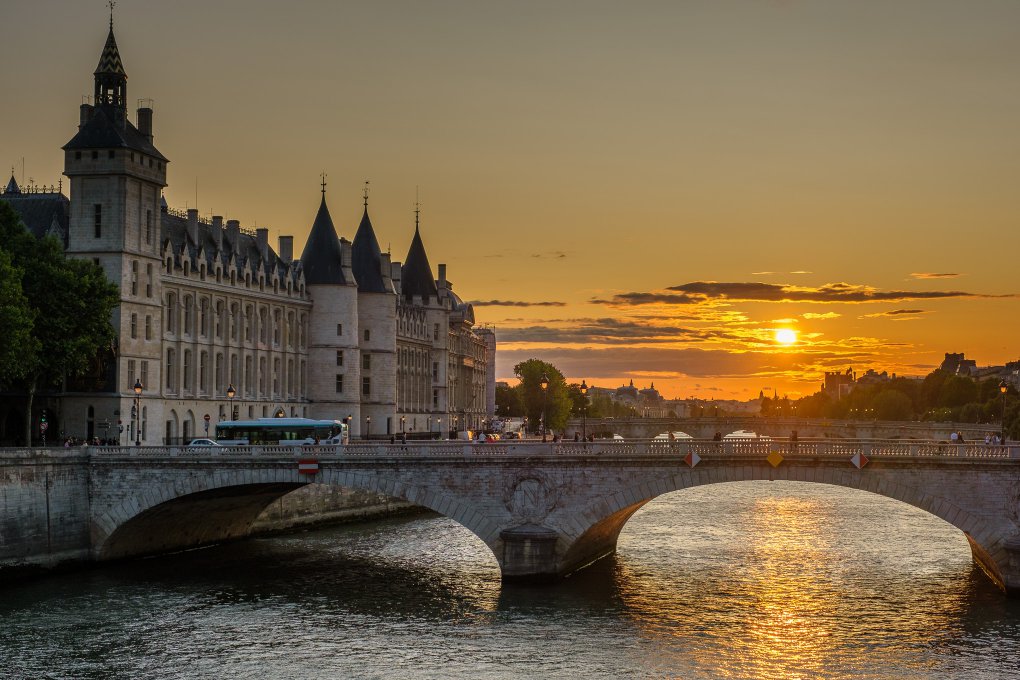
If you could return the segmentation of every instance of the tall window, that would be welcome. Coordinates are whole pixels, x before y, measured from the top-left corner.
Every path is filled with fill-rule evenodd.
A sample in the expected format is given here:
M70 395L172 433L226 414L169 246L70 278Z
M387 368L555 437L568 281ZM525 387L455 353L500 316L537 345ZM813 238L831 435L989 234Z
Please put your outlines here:
M432 378L433 382L438 382L438 372L439 366L438 362L433 362L432 367Z
M173 391L175 384L175 350L171 349L167 349L166 370L166 386L167 390Z
M130 337L133 339L137 338L137 314L132 313L130 317Z
M439 329L440 327L438 323L434 324L433 333L433 339L438 341L439 337Z
M146 264L146 274L147 278L146 287L146 297L151 299L152 295L153 267L152 263Z
M280 394L280 379L281 361L278 357L273 360L272 378L273 394Z
M189 390L191 387L191 378L190 374L191 368L191 350L184 350L183 355L183 381L182 385L184 390Z
M176 306L176 295L170 292L167 296L167 321L165 325L166 331L172 334L176 333L177 328L176 319L177 321Z
M145 340L152 340L152 319L151 315L146 315L145 322Z
M204 298L200 302L200 332L202 336L208 336L208 300Z
M126 377L127 387L129 390L133 388L134 381L137 377L135 371L135 367L136 363L135 360L128 360L127 365L127 375Z
M343 351L341 350L337 350L336 353L336 366L343 366Z
M137 295L138 281L138 261L133 259L132 264L131 287L131 295Z
M335 389L336 393L343 393L343 374L336 374L335 379Z
M273 342L274 346L279 346L281 342L281 313L279 309L274 312L273 329Z
M208 355L205 351L200 353L199 376L199 389L204 393L207 389Z
M371 377L362 377L362 394L365 396L370 396L371 392Z
M140 379L142 386L148 386L148 361L144 360L140 362L141 368L141 372Z
M244 374L245 392L246 394L251 395L253 391L252 378L252 374L253 362L252 357L248 356L245 359L245 370Z
M102 234L102 204L94 204L94 238L101 238Z
M193 334L193 322L192 315L193 299L188 295L184 300L184 326L183 331L187 334Z
M365 329L364 332L364 339L366 342L370 341L370 329Z
M363 354L362 357L362 370L371 370L371 354Z
M342 336L342 324L337 324L337 333L336 331L337 336Z
M151 210L146 210L146 219L145 236L145 240L147 244L151 244L152 240L152 214Z

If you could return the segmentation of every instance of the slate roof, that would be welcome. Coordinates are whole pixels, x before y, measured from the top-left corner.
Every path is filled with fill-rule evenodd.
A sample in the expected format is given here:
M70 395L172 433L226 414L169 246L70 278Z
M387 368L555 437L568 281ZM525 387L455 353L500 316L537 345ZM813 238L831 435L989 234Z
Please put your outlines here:
M0 200L5 201L11 206L31 233L40 239L49 234L54 235L66 249L68 242L69 214L69 199L60 192L38 193L6 192L0 195Z
M94 107L91 119L80 127L79 131L62 149L67 150L94 149L127 148L144 153L166 162L167 160L152 144L146 136L140 133L130 121L126 121L123 127L117 124L108 114L105 106Z
M113 30L111 26L107 39L94 75L109 74L122 76L126 79L127 77L119 52L114 35Z
M430 297L437 297L437 289L417 224L414 236L404 263L401 269L401 292L404 297L409 298L416 296L426 299Z
M369 217L366 204L365 211L353 241L352 248L352 268L359 292L365 292L382 293L389 292L383 280L381 265L381 250Z
M322 201L300 259L304 272L306 285L347 284L343 274L341 258L341 249L337 233L325 202L325 196L323 193Z
M275 271L283 282L289 277L296 284L301 272L299 263L288 264L280 258L271 247L267 247L267 256L263 259L255 237L242 232L238 234L236 249L229 241L224 227L219 251L213 235L214 226L200 221L197 226L197 241L192 241L189 237L186 218L163 211L161 218L161 242L169 245L174 258L175 267L182 267L185 260L189 261L191 268L197 270L202 261L199 256L203 254L207 271L214 271L218 260L229 276L231 258L235 259L237 271L242 279L245 272L250 272L253 280L257 281L260 273L264 273L267 282L271 282Z

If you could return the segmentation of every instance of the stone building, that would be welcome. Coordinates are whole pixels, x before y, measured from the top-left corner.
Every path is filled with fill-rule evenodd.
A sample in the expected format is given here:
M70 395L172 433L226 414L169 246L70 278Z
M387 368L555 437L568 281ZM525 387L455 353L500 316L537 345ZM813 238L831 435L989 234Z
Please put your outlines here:
M70 197L53 188L23 190L12 177L0 198L9 202L36 236L53 235L62 241L69 256L94 259L120 288L120 304L111 318L119 340L91 380L37 398L37 409L50 412L51 434L108 438L151 445L189 440L223 420L285 415L349 420L353 436L424 435L480 426L493 412L486 395L493 392L494 337L489 329L475 331L473 309L454 294L442 263L437 280L433 277L416 218L414 235L403 266L381 251L364 201L364 214L352 242L340 237L328 210L324 182L320 206L300 260L294 258L293 236L281 236L275 250L269 243L268 229L244 229L237 220L201 219L197 210L177 211L168 207L161 192L167 185L168 160L154 145L153 109L142 106L131 121L127 106L127 77L111 25L94 77L93 103L81 104L78 131L63 148ZM0 402L0 441L11 444L21 429L17 398Z

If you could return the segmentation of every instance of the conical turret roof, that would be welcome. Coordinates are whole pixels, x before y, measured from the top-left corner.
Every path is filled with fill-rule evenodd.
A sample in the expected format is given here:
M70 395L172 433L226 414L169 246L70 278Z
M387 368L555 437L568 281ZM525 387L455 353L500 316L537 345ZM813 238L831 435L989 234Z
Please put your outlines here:
M406 258L401 270L401 292L406 297L419 296L425 298L438 296L435 282L425 249L421 237L417 222L415 232Z
M16 181L13 171L11 177L5 189L5 193L10 194L21 194L20 188Z
M352 244L352 268L359 292L366 292L381 293L388 292L384 283L381 268L381 250L368 214L367 205Z
M320 206L301 257L301 262L304 273L306 284L312 285L345 284L342 268L341 249L337 233L325 202L324 193Z
M121 76L127 78L119 52L111 23L107 39L94 75L109 74Z

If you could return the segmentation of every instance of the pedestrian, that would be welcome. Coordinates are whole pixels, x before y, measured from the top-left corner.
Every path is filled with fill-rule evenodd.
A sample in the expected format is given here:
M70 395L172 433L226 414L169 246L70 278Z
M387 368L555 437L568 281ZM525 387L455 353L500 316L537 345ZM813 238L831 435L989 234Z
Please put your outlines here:
M957 443L959 440L959 434L955 431L953 431L950 436L950 439L951 443Z
M992 439L991 434L986 434L984 441L985 445L987 445L991 444Z

